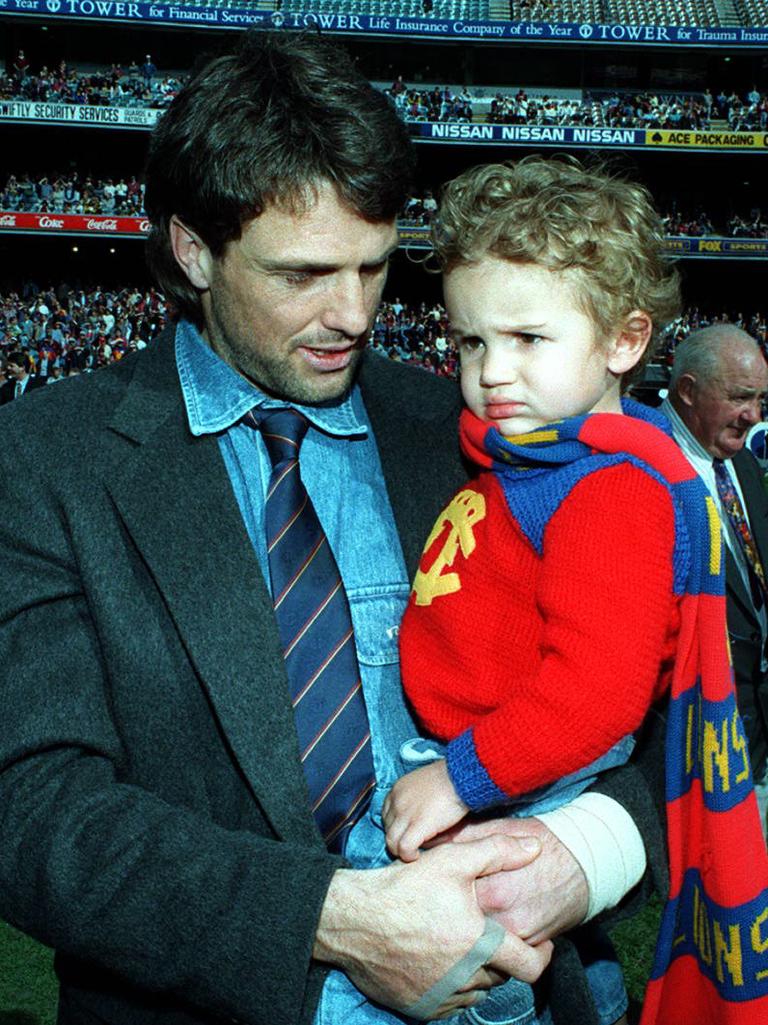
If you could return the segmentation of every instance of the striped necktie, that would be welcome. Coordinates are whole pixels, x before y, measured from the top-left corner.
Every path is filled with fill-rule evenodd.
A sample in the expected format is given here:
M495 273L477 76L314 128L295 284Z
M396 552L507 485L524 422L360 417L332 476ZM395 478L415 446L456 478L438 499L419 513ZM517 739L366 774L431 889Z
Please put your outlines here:
M374 782L369 725L362 689L349 606L338 566L299 473L299 448L310 423L294 408L263 412L257 409L246 415L245 422L261 431L273 466L264 509L272 597L288 675L301 756L315 819L328 848L341 851L349 830L367 805Z
M754 604L758 610L765 604L768 594L763 566L740 499L724 461L716 458L713 462L716 484L720 499L747 565Z

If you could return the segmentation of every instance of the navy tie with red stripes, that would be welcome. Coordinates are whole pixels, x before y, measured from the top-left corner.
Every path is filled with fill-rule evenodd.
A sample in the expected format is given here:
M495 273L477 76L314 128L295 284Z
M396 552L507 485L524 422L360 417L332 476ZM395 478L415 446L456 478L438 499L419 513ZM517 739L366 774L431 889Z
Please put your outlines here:
M273 466L266 499L265 522L273 603L289 680L300 749L314 816L328 848L340 852L350 828L367 806L374 783L369 724L363 694L347 597L334 555L301 478L299 468L299 449L310 423L300 412L290 408L264 413L257 409L246 415L245 421L261 431Z

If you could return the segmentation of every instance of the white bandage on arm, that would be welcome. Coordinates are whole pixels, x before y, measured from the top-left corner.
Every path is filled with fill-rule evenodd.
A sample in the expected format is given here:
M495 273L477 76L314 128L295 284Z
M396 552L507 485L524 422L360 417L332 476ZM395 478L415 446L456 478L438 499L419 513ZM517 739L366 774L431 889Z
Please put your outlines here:
M583 869L589 887L589 904L585 921L590 920L602 911L615 906L640 880L646 869L646 854L641 836L632 818L623 806L608 796L592 792L586 792L561 808L536 816L570 851Z

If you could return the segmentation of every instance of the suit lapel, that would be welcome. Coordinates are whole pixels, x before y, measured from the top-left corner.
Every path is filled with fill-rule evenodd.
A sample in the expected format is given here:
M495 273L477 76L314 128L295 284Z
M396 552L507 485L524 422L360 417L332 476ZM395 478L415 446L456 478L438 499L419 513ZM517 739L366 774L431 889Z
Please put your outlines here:
M427 373L395 365L375 354L366 353L359 380L364 400L374 432L392 508L401 541L409 580L415 576L426 539L438 515L453 492L466 482L467 472L460 459L458 437L458 415L461 408L458 389L447 382L434 380Z
M768 571L768 501L758 466L751 455L746 451L742 451L732 460L743 492L752 534L755 541L764 570Z
M166 352L141 363L114 418L111 428L137 442L107 485L124 524L154 580L244 774L278 835L309 841L319 840L309 809L283 660L267 588L241 516L215 437L194 438L187 428L170 340L165 339ZM267 760L260 755L266 748L271 752Z
M768 503L751 456L742 450L734 456L732 462L743 494L751 531L764 569L768 571ZM749 618L757 622L752 599L745 588L741 573L731 552L727 549L726 558L726 584L734 599L738 601Z

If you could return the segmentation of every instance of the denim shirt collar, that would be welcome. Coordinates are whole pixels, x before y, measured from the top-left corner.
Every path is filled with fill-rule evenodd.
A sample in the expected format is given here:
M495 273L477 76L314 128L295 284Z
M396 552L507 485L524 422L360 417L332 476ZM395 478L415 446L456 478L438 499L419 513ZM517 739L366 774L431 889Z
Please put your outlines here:
M181 319L177 326L175 342L176 361L190 430L196 436L223 432L239 422L246 413L255 407L269 409L284 408L287 404L301 411L315 427L328 434L347 437L367 434L366 418L358 385L340 401L322 406L304 406L279 400L269 396L238 373L214 352L191 322Z

